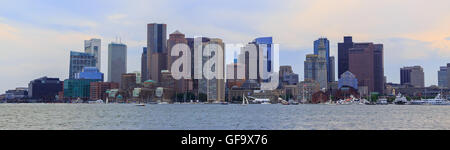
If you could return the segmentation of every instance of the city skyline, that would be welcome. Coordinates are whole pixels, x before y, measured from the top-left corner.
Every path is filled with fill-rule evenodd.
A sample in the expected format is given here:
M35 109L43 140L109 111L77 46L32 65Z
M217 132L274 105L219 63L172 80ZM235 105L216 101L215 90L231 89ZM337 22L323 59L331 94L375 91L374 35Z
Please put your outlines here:
M0 69L9 71L1 76L1 82L0 91L26 86L29 81L43 76L56 77L63 79L68 78L67 66L70 51L84 52L83 41L95 38L102 39L101 72L106 73L107 63L107 44L119 37L128 45L128 72L140 70L140 59L142 48L146 46L146 23L158 22L168 24L167 33L171 33L178 30L190 37L201 35L208 37L217 37L223 39L225 43L244 43L257 37L268 36L274 37L274 43L281 44L280 65L292 65L294 72L300 75L303 81L303 63L305 55L313 52L313 41L324 36L330 40L330 53L337 58L337 43L342 41L343 36L354 36L355 42L370 41L377 43L383 43L385 47L385 73L388 82L400 83L399 68L418 65L423 67L425 74L425 86L437 85L437 72L440 66L444 66L450 58L450 15L443 7L450 5L449 1L441 1L426 6L429 11L413 11L405 8L420 8L420 2L409 2L396 10L390 7L398 6L389 2L366 2L344 1L341 8L329 8L335 1L323 6L323 1L313 2L303 2L285 1L285 4L273 5L276 1L245 1L235 8L224 2L202 2L196 1L188 7L196 11L185 14L180 14L175 12L185 11L186 7L183 2L145 2L139 1L134 4L123 4L117 1L106 4L99 1L93 2L103 6L96 10L91 10L92 6L77 8L80 2L62 2L42 1L38 3L26 1L5 2L0 11L0 44L4 46L0 58ZM372 24L359 21L357 26L339 21L337 14L345 14L342 18L354 20L346 9L351 9L356 13L361 12L372 17L374 21L385 21L385 24ZM155 11L167 12L161 16L143 10L137 11L144 6L159 6ZM367 11L363 9L373 5L386 8L382 14L377 16L377 11ZM266 13L273 13L278 17L268 16L269 22L263 26L257 24ZM197 13L206 17L192 17L194 24L180 18ZM116 12L107 11L100 12L109 7L115 8L125 8ZM255 3L261 10L252 9L243 7ZM206 9L216 5L220 5L220 10ZM324 29L322 24L336 23ZM355 16L357 20L365 19L363 15ZM293 11L293 6L301 8L298 12ZM237 14L226 11L238 9ZM288 21L290 17L297 18L296 21ZM429 25L422 25L422 21L428 21ZM241 14L249 14L253 19ZM409 10L412 16L405 15ZM384 18L393 13L390 17L395 19ZM40 21L35 18L46 18ZM200 6L194 5L199 3L204 4ZM63 18L71 18L71 21ZM209 13L198 13L204 11ZM198 10L189 7L199 8ZM341 12L336 14L332 12Z

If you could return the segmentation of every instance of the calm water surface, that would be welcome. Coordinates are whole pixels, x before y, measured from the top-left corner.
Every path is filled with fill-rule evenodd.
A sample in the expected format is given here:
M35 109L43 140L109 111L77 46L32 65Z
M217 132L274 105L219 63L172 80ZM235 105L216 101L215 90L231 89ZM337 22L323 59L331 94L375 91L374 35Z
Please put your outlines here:
M300 105L294 106L272 105L250 105L246 106L236 105L148 105L144 107L138 107L134 105L122 104L96 105L80 104L0 104L0 129L5 130L15 129L26 130L42 129L49 130L123 130L172 130L176 129L189 130L239 130L244 129L255 130L319 130L323 129L330 130L340 129L349 130L360 129L364 130L405 129L450 129L450 106L406 106L390 105L380 106L358 105L337 106L323 105Z

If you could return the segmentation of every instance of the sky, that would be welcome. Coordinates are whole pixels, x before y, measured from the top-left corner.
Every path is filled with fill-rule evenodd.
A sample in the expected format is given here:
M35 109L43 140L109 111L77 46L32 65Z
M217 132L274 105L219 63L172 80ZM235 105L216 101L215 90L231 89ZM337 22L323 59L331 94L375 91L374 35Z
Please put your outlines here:
M343 41L343 36L352 35L355 42L371 42L384 44L384 53L385 73L388 82L398 83L400 79L400 68L405 66L420 65L424 68L426 85L436 85L438 68L450 62L450 0L286 0L126 0L0 0L0 71L0 93L18 87L27 87L31 80L44 76L57 77L63 80L69 77L69 51L83 51L84 41L93 38L100 38L102 42L102 72L107 73L107 45L120 37L121 41L128 45L128 72L139 71L142 47L146 46L146 23L164 23L168 25L168 35L178 29L188 37L201 36L220 38L226 43L247 43L258 37L273 36L274 42L280 44L280 65L292 65L303 81L303 66L306 54L313 53L313 41L321 37L327 37L330 41L331 55L337 56L337 43Z

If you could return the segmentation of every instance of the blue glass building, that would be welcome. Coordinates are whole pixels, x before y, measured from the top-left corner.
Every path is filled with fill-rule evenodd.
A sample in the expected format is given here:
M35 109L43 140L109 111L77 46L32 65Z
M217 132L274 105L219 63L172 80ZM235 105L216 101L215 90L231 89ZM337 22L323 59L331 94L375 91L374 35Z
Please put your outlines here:
M77 52L71 51L70 54L70 58L69 75L69 79L75 79L76 74L81 72L85 67L96 67L96 59L94 55L89 53Z
M314 41L314 53L315 55L319 55L319 51L321 42L323 42L325 47L325 51L326 51L325 55L327 66L327 77L328 82L334 82L334 75L335 77L334 71L335 69L331 67L335 67L334 64L334 62L331 62L332 60L334 61L334 59L331 60L330 57L330 43L328 39L326 38L319 38L318 40Z
M273 38L271 37L259 37L261 38L256 38L253 42L255 45L256 43L258 47L260 43L261 44L266 44L267 46L267 51L265 51L262 53L267 55L263 55L266 56L267 60L267 71L270 72L272 71L272 52ZM262 57L264 58L266 57Z
M99 80L103 82L104 80L104 74L100 72L99 72L98 68L94 67L85 67L82 72L78 73L75 78L78 79L86 79Z

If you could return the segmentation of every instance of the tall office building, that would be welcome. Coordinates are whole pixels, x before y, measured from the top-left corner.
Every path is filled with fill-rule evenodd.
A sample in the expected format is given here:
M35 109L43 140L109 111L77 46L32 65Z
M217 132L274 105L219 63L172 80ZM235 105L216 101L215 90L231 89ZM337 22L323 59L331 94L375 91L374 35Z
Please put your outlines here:
M447 71L447 79L446 80L447 84L447 88L450 88L450 71ZM448 63L447 66L447 70L450 70L450 63Z
M273 60L273 50L272 52L273 38L271 37L261 37L257 38L252 42L251 43L255 44L258 50L258 51L262 50L263 65L264 67L262 68L266 69L267 67L267 72L271 72L273 67L272 58ZM263 48L259 46L264 46L264 48Z
M423 87L425 86L424 79L424 72L422 67L420 66L412 66L410 67L404 67L400 69L400 75L401 85L411 85L415 87Z
M121 83L121 76L127 72L127 47L125 44L117 43L113 43L115 42L108 44L108 82L109 82Z
M327 78L328 82L333 82L335 81L334 76L335 76L334 67L334 57L330 57L330 43L328 39L326 38L319 38L318 40L314 41L314 54L323 57L325 57L327 64Z
M76 52L72 51L70 53L70 58L69 75L69 79L75 79L76 74L81 72L85 67L96 67L96 59L94 55L89 53Z
M168 57L167 66L167 70L171 70L172 64L174 61L181 57L181 55L177 56L171 56L172 49L175 45L180 44L187 44L187 39L186 41L185 35L177 30L173 33L169 35L169 39L167 41L167 49Z
M185 37L185 35L177 30L173 33L169 35L169 39L167 40L168 52L167 70L171 71L172 67L172 63L184 55L184 54L177 56L171 56L172 49L175 45L180 44L188 44L188 40ZM193 80L191 79L181 79L173 81L176 86L175 87L175 92L178 93L184 93L189 92L193 90Z
M148 50L147 55L147 65L148 69L149 79L159 82L159 80L161 77L161 71L163 70L167 70L167 34L166 30L167 26L166 24L158 24L154 23L152 24L148 24L147 27L147 46Z
M96 66L100 71L101 69L101 40L99 39L91 39L89 40L85 40L84 43L85 52L88 53L93 54L96 60Z
M444 88L450 88L448 85L447 73L450 71L448 71L450 68L450 63L446 66L441 66L439 71L438 72L438 86Z
M344 38L344 42L342 43L338 43L338 77L340 78L343 73L349 70L349 57L348 53L349 49L353 47L354 44L351 36L345 36Z
M306 56L306 59L304 63L304 77L305 81L308 80L313 80L318 82L320 86L321 89L327 89L328 82L327 73L327 65L326 61L324 57L320 57L319 55L310 54Z
M368 92L373 92L384 93L384 77L383 48L383 44L363 43L354 43L352 47L345 52L348 54L348 70L354 74L358 80L358 87L367 87ZM348 43L348 40L343 43Z
M204 78L198 80L198 92L201 93L206 94L208 102L221 101L225 101L225 85L224 74L223 74L222 79L215 78L213 79L208 79ZM197 50L203 52L195 52L198 54L202 54L206 47L206 45L210 45L210 47L208 48L215 49L222 48L223 52L224 53L225 53L225 45L221 39L215 38L204 38L200 37L195 40L202 41L202 50ZM209 60L216 55L224 57L221 59L225 60L225 58L224 54L215 54L210 56L205 56L199 57L202 59L198 59L194 60L194 63L197 63L197 66L202 66L204 65L199 65L201 64L199 63L204 64ZM208 75L209 71L201 71L202 68L194 68L196 69L194 74L195 74L199 75L200 73ZM215 63L217 64L210 69L216 74L219 70L219 64ZM223 73L226 71L224 71L225 67L225 64L222 64L221 68ZM217 47L215 46L213 45L217 45Z
M336 78L335 69L336 71L335 66L336 68L335 63L335 57L333 56L332 55L329 59L330 62L329 63L328 78L330 79L329 82L331 81L332 82L336 81L335 76Z
M141 58L141 79L143 82L148 80L149 79L148 74L149 76L148 72L147 61L147 47L144 47L143 50Z

